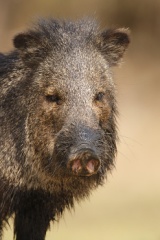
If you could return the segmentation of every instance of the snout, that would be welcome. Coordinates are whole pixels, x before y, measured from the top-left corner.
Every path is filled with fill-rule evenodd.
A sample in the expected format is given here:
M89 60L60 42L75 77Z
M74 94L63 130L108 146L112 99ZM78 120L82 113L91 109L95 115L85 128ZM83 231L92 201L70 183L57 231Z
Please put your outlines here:
M71 153L69 157L69 160L67 166L70 171L74 174L80 176L90 176L94 174L96 174L100 167L100 160L92 149L88 148L83 148L79 150L78 149L75 153Z

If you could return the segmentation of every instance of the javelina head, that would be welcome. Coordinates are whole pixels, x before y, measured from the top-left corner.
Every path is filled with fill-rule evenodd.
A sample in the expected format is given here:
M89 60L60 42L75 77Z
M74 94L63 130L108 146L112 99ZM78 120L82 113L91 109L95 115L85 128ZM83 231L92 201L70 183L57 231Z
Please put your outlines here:
M14 44L23 63L28 72L32 72L32 76L28 81L28 88L26 96L26 103L27 113L25 121L25 135L28 158L32 159L32 166L49 178L60 177L91 178L97 176L104 177L106 170L110 170L114 163L114 159L116 151L116 143L117 137L115 120L116 110L115 89L110 68L118 63L129 43L129 38L126 30L122 29L106 30L100 33L94 21L84 20L75 23L67 22L61 22L53 20L46 20L40 22L34 29L26 33L17 35L14 40Z

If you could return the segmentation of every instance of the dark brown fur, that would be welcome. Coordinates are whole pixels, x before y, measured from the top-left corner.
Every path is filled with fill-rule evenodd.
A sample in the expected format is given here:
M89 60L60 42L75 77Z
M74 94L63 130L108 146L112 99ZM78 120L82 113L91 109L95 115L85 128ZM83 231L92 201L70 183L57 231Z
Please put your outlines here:
M73 207L75 200L79 201L89 195L92 190L103 184L108 172L113 167L116 150L117 133L115 120L117 112L115 96L115 89L110 68L118 63L129 43L129 38L126 29L118 29L99 31L95 22L87 19L75 22L62 22L51 19L41 21L31 30L16 36L14 40L15 50L8 54L0 54L0 179L0 240L2 236L2 226L13 213L15 214L14 227L14 232L17 240L44 240L50 221L61 215L64 209ZM87 169L91 164L92 175Z

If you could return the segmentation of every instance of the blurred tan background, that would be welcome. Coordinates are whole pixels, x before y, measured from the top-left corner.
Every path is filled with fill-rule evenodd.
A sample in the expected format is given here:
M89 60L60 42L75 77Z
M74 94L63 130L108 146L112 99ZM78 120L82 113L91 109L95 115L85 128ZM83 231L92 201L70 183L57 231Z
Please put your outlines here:
M60 240L64 239L73 240L78 239L91 240L160 240L160 0L78 0L0 0L0 51L6 52L12 49L12 39L15 33L25 30L27 26L35 17L44 16L49 16L75 19L85 15L96 15L100 21L102 27L129 27L131 30L131 36L132 42L124 60L125 63L119 68L114 70L115 79L117 84L120 115L118 122L120 135L119 152L117 158L116 168L108 178L106 185L94 192L89 201L82 202L81 206L76 205L76 211L71 213L66 212L59 224L55 224L47 234L47 240L55 239ZM9 240L13 239L12 232L12 222L5 232L4 239Z

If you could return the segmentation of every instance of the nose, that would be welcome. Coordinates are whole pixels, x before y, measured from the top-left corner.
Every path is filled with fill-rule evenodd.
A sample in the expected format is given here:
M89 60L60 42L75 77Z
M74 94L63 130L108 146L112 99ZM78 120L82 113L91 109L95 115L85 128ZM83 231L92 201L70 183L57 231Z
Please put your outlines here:
M88 148L83 148L77 151L78 152L72 153L70 154L69 159L67 166L70 171L75 175L80 176L90 176L94 174L96 174L99 169L100 165L100 160L92 149Z

